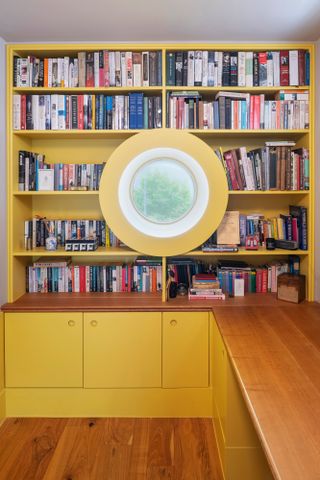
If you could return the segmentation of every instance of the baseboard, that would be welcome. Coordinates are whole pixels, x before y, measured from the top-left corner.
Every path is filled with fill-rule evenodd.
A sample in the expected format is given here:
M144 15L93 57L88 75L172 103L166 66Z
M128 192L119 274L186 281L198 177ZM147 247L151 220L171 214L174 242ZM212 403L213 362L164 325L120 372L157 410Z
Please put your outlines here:
M21 389L15 388L6 388L6 417L16 416L31 417L121 417L212 417L212 388L155 389L81 389L25 388Z
M6 393L4 389L1 391L0 392L0 425L4 420L6 416L6 397L5 395Z

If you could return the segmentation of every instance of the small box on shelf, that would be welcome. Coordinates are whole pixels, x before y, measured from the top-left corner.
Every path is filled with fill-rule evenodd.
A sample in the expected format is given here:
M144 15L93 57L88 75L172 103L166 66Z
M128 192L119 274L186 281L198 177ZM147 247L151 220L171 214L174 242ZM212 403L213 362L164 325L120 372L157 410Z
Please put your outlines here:
M283 273L278 276L277 293L277 299L287 301L287 302L298 303L302 302L305 298L305 275L296 275L287 273Z

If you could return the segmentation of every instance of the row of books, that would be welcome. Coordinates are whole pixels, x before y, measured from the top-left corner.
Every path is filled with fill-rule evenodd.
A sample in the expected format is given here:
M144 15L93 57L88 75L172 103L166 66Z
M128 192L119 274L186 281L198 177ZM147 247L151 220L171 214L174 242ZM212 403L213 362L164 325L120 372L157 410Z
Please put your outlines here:
M19 151L18 172L18 191L39 191L43 190L50 191L56 191L85 190L94 191L99 190L100 181L105 162L98 164L88 163L90 164L73 164L55 163L50 164L45 162L45 155L26 151Z
M222 152L222 149L215 149L215 153L219 158L225 170L227 178L229 190L247 190L251 191L258 190L288 190L292 191L301 190L309 190L309 150L305 148L292 149L295 143L287 141L288 142L266 142L265 147L258 148L248 151L245 146Z
M218 267L217 274L220 284L223 293L233 296L236 294L237 280L242 279L243 281L244 293L277 293L277 279L280 274L289 272L290 273L299 274L299 256L290 256L288 260L275 261L258 267L253 267L248 265L241 267Z
M95 108L96 114L95 129L146 129L161 128L162 124L162 101L160 96L146 96L142 93L129 93L129 95L119 95L114 97L101 95L96 95L96 104Z
M40 58L29 56L25 58L14 56L13 79L15 87L61 87L65 88L84 87L140 87L157 86L162 84L162 56L161 51L146 51L142 52L101 50L96 52L79 52L76 57Z
M62 130L77 129L81 130L104 129L120 130L125 129L161 128L162 122L162 116L161 97L157 96L148 97L141 93L131 93L127 95L116 95L112 96L96 95L13 95L13 130Z
M256 129L304 129L309 128L309 93L286 93L276 99L266 99L265 94L256 95L234 92L220 92L216 95L215 100L203 99L199 92L189 91L167 93L167 127L183 129Z
M166 59L166 85L171 86L231 86L248 87L299 86L310 85L310 54L308 50L296 50L266 51L257 52L247 51L209 51L205 50L168 52Z
M52 262L50 258L50 261L42 261L34 262L32 266L26 267L26 289L27 293L52 293L56 292L63 293L100 292L140 292L155 293L161 290L162 286L162 268L160 265L156 266L128 265L112 265L108 264L102 265L72 265L65 261Z
M53 235L57 238L57 247L64 247L67 240L77 240L88 239L97 240L98 246L107 247L118 247L123 245L113 232L106 224L104 220L80 219L56 220L48 219L40 217L35 217L31 220L24 221L24 246L26 250L33 249L40 247L44 247L46 239L49 235Z
M218 247L226 247L229 245L235 250L230 250L226 249L226 251L237 251L237 245L245 246L247 237L252 236L257 236L257 246L266 247L266 239L271 238L278 240L288 240L297 242L297 248L304 250L308 250L308 227L307 208L303 206L290 205L288 213L281 213L277 217L265 218L263 214L257 213L247 214L242 214L238 211L226 211L223 219L217 229L202 246L203 251L219 251ZM219 248L222 252L224 248Z

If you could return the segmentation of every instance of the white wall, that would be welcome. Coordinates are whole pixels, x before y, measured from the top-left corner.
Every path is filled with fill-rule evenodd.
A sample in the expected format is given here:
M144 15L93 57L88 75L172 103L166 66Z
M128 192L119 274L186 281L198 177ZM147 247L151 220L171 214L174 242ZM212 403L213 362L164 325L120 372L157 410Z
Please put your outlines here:
M5 137L5 94L6 90L5 85L5 41L0 37L0 305L7 301L7 265L6 242L6 170L5 147Z
M315 128L315 161L316 165L315 174L315 299L320 302L320 139L319 135L320 121L320 89L319 85L320 79L320 38L316 44L316 89L315 93L316 97L316 105Z

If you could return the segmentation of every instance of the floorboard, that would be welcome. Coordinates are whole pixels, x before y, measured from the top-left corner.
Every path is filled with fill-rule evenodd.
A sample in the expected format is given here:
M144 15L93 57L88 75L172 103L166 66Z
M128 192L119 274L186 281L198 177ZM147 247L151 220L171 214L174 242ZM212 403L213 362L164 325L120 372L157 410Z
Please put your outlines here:
M160 419L154 418L60 419L7 419L0 428L0 480L218 480L222 479L215 439L211 419Z

